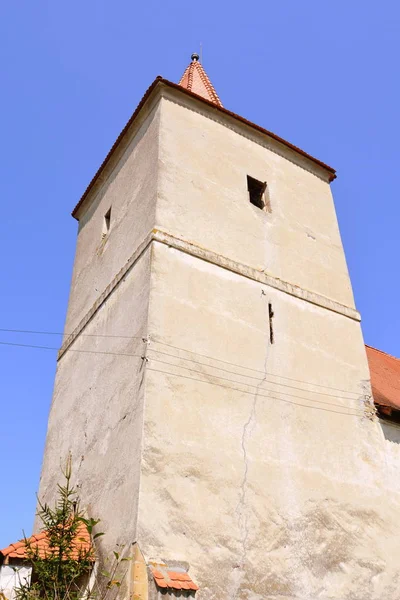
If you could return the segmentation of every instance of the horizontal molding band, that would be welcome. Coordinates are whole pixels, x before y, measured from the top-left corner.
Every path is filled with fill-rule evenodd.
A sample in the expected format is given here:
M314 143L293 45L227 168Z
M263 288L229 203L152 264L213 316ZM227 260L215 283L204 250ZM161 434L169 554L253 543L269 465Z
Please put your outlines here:
M160 230L155 229L153 232L153 240L165 244L169 246L235 273L258 282L315 305L319 306L357 321L361 321L361 317L358 311L352 308L337 302L317 293L309 291L296 285L291 284L285 281L271 275L262 270L240 263L209 250Z
M307 302L360 322L361 316L357 310L332 300L322 295L307 290L275 277L262 270L240 263L209 250L158 229L153 229L145 238L125 264L98 298L74 330L63 343L58 354L59 360L93 317L97 311L144 252L153 241L166 245L192 256L273 288Z

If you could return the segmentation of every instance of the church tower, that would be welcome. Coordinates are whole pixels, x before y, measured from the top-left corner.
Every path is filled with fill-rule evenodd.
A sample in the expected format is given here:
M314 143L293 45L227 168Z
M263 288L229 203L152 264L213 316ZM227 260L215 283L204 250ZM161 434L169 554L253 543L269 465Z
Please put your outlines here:
M118 543L133 548L136 563L126 579L130 598L142 599L188 595L205 600L394 598L392 586L397 577L397 513L390 508L399 486L384 471L383 437L372 413L367 360L330 188L336 171L286 141L224 108L195 53L178 85L158 77L148 89L73 212L80 225L65 330L68 334L59 353L39 494L46 501L53 499L61 461L72 451L73 474L88 514L101 520L101 550L106 556Z

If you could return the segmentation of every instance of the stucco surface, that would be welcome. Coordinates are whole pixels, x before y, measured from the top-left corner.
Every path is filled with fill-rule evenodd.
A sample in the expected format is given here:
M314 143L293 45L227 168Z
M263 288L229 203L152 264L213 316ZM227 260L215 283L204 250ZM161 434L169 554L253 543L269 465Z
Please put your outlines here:
M268 147L268 140L250 134L245 127L235 129L221 121L213 110L185 99L172 98L162 100L160 139L160 166L159 189L156 218L157 224L170 232L253 267L262 267L273 275L348 305L354 305L351 287L337 223L330 187L327 182ZM262 212L248 201L247 175L268 183L271 213Z
M399 574L395 553L396 543L396 520L399 513L399 482L387 476L386 460L398 462L398 452L390 454L378 423L366 418L365 403L370 393L364 347L359 323L313 306L189 256L155 242L153 256L149 327L151 342L148 351L138 542L148 560L186 560L191 566L191 574L200 587L200 598L321 598L354 599L395 597ZM275 341L271 346L268 337L268 302L273 305Z
M139 244L154 225L157 188L159 119L159 109L155 106L150 109L135 123L118 151L118 157L108 166L107 177L98 182L92 194L80 211L78 236L65 331L70 334L99 295L129 258ZM110 232L106 239L102 239L104 216L111 207Z
M368 365L360 326L357 317L329 184L306 160L226 119L194 100L164 89L151 100L79 211L80 227L66 327L68 333L83 323L58 365L39 494L44 501L53 500L61 462L72 450L75 481L88 514L102 519L100 547L105 556L117 545L135 542L146 561L189 564L192 578L200 585L198 599L269 600L396 600L399 583L396 530L399 512L399 445L388 440L378 420L372 416ZM246 175L268 182L271 213L264 212L248 203ZM101 242L103 217L112 205L110 236ZM235 269L225 268L215 255L237 263ZM274 344L270 339L269 304L273 312Z
M150 276L150 249L139 260L111 296L101 307L81 335L59 361L49 422L39 495L42 500L53 501L55 494L55 484L62 479L60 467L71 450L73 459L73 481L77 485L83 505L92 517L101 519L100 530L108 533L101 542L105 553L109 553L119 544L130 544L135 541L142 429L144 370L143 360L144 344L141 338L146 335Z

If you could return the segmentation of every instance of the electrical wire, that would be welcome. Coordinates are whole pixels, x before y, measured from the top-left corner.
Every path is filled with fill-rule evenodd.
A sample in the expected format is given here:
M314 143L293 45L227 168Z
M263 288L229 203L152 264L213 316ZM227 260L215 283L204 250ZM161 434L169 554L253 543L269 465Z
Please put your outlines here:
M55 332L47 331L36 331L32 330L12 329L0 328L0 332L13 333L38 334L36 335L55 335L68 337L74 334L72 333ZM87 337L98 337L113 338L136 339L143 339L144 336L131 336L123 335L101 334L89 334L79 333L79 338L80 336Z
M302 391L326 396L336 398L343 398L343 396L339 396L336 394L332 394L325 392L310 390L283 383L276 382L266 379L266 377L262 378L235 372L225 368L207 364L183 357L153 349L150 345L149 351L176 359L194 363L199 365L233 374L241 377L245 377L260 382L260 383L265 381L274 385ZM356 398L347 397L346 399L353 401L357 400L359 396L359 393ZM347 391L343 393L356 395L356 392ZM314 384L306 382L301 382L308 385L314 385ZM266 373L265 375L270 375L270 373ZM240 368L246 368L245 366Z
M343 405L336 404L329 402L325 402L321 400L311 398L307 398L298 395L271 389L270 388L260 387L260 384L265 383L262 379L258 385L249 384L249 383L230 379L219 375L214 375L209 373L205 373L196 369L185 367L180 365L172 364L168 362L153 358L149 357L149 361L153 361L170 366L196 373L206 377L213 377L217 379L245 386L251 387L278 394L290 397L292 397L308 401L309 402L316 402L322 404L343 408Z
M260 373L264 375L264 371L241 365L220 359L216 357L194 352L195 351L190 350L160 341L152 337L151 340L159 344L163 345L179 350L200 356L204 358L208 358L226 364ZM283 379L300 383L305 383L317 387L321 387L346 393L356 394L356 392L352 392L348 390L345 390L338 388L324 385L288 377L286 376L274 374L270 372L268 374L271 376L281 378Z
M67 352L85 353L106 355L121 356L128 356L132 357L145 358L141 355L133 354L131 353L113 352L93 350L77 349L73 349L69 348ZM25 344L6 342L0 341L0 345L7 346L12 346L28 348L32 348L50 350L57 351L60 349L57 347L44 346L36 345Z
M264 371L250 367L234 363L208 355L199 353L188 349L163 342L151 336L151 341L178 350L213 360L242 369L248 370L265 375ZM314 386L329 389L340 392L351 394L358 396L357 392L354 392L334 387L280 375L269 372L269 376ZM42 335L60 335L66 337L74 335L70 333L16 329L0 328L0 332L13 333L22 333ZM89 334L79 333L79 337L100 337L109 338L138 339L145 340L146 336L135 336L104 334ZM183 357L176 357L182 360L190 360ZM25 345L27 347L40 347L36 346ZM2 345L7 345L4 341ZM42 348L49 349L47 346ZM282 386L285 384L277 384ZM246 376L250 378L252 376ZM270 383L276 383L271 381Z
M257 388L264 382L283 387L286 384L282 384L263 379L259 379L252 377L252 379L256 379L260 383L256 386L249 383L235 380L210 373L205 373L196 369L186 367L165 361L152 357L149 359L168 366L187 370L207 377L211 377L245 386ZM76 349L68 348L69 352L83 353L129 357L144 358L144 356L138 354L106 351L81 349ZM260 388L267 391L286 396L326 405L330 406L343 407L339 405L312 398L307 398L279 390L273 390L269 388ZM57 347L44 346L38 345L16 343L0 341L0 345L7 346L30 348L58 351ZM306 390L303 388L299 388L292 386L286 386L303 392L323 395L339 399L341 397L311 390ZM251 377L249 376L234 372L195 361L191 361L204 367L227 371L240 377ZM159 353L182 361L182 357L178 357L174 355L170 355L150 348L151 352ZM342 399L353 400L350 398L344 398Z
M243 393L253 396L257 395L257 397L264 397L268 399L272 399L284 402L290 404L307 408L329 412L346 416L358 416L362 417L365 416L363 412L360 411L356 413L348 412L343 412L327 409L322 407L306 405L281 398L276 397L269 395L268 396L255 392L249 392L228 386L199 379L180 374L173 373L155 369L151 367L147 367L147 370L155 372L191 380L227 389L229 389Z
M178 365L174 365L167 362L156 359L150 359L177 368L184 369L217 379L223 379L244 386L258 388L255 392L250 392L218 383L207 381L180 374L164 371L148 366L147 370L204 383L227 389L229 389L254 396L255 394L260 397L264 397L307 408L311 408L324 411L347 416L365 416L361 411L354 412L343 412L324 408L319 406L305 405L301 403L295 402L274 396L261 394L259 391L259 386L255 386L210 374L205 374L193 369L189 369ZM143 356L130 353L117 353L101 351L79 350L70 349L67 351L82 353L103 354L107 355L135 357L143 359ZM57 347L42 346L36 345L12 343L8 342L0 342L0 345L34 348L50 350L58 350ZM274 392L282 395L296 397L304 400L308 402L315 402L340 408L344 408L339 405L293 395L284 392L274 391Z

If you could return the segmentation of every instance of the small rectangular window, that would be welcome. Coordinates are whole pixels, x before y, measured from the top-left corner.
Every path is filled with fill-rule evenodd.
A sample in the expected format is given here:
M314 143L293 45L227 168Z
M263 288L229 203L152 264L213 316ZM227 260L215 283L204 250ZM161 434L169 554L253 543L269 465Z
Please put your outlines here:
M252 204L259 208L263 210L269 210L269 204L266 193L267 189L267 183L259 181L254 178L250 176L247 176L247 183L249 195L249 199Z
M111 222L111 206L105 215L103 223L102 237L105 238L108 234L110 230Z

